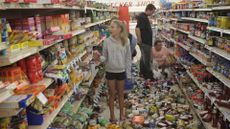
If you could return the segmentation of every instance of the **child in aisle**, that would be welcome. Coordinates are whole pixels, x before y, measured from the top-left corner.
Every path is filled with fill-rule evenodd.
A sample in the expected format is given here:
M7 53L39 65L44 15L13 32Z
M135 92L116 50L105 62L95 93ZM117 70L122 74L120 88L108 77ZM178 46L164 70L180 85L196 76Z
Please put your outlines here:
M109 101L110 115L110 119L111 123L116 123L116 121L114 111L114 107L115 93L118 93L120 112L120 120L124 120L125 118L124 103L124 89L126 76L129 79L131 79L131 67L132 63L130 45L127 34L125 25L122 21L116 20L112 20L110 27L111 35L111 36L104 41L103 48L102 56L99 56L96 51L94 54L94 59L97 60L101 59L100 60L105 63L107 84L108 84L109 89Z

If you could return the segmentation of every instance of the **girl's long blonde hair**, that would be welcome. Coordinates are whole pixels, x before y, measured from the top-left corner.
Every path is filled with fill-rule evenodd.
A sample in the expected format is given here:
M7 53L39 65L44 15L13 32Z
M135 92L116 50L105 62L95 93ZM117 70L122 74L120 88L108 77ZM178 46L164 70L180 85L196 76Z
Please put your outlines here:
M128 43L128 36L125 23L121 22L123 21L117 20L112 20L113 23L117 25L117 28L118 26L121 30L121 33L119 35L123 46L125 46L126 43Z

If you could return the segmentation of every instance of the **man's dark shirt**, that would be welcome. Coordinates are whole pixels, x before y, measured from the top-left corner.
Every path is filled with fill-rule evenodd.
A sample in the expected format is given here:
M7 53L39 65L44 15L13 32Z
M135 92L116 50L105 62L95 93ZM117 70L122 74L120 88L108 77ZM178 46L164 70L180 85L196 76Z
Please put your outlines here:
M139 28L140 29L142 42L144 44L148 44L146 45L152 46L152 30L150 22L147 15L145 13L141 13L138 17L137 15L137 23L136 28Z

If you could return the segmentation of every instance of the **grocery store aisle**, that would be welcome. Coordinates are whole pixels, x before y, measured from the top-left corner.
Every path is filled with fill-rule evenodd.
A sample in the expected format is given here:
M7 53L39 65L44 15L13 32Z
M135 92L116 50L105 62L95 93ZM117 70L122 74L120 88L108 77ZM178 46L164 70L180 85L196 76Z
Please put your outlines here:
M101 116L107 120L111 119L110 118L110 112L108 104L104 101L102 103L101 101L101 106L105 108L104 111L99 115ZM119 110L119 106L116 102L115 106L116 105L114 108L115 112L115 115L116 119L119 119L119 112L120 114Z

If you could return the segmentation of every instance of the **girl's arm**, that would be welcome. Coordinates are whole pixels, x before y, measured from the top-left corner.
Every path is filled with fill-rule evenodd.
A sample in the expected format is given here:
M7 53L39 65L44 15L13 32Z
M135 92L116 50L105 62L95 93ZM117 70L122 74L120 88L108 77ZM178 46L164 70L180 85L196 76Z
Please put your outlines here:
M132 57L130 47L130 42L128 42L128 44L126 46L126 62L127 60L126 65L126 70L127 78L130 79L131 79L132 76L131 73L132 60L131 55Z
M107 59L108 55L108 53L107 44L105 40L103 44L102 55L100 57L100 61L102 62L106 62L108 58Z

